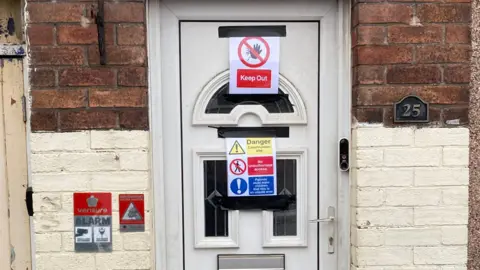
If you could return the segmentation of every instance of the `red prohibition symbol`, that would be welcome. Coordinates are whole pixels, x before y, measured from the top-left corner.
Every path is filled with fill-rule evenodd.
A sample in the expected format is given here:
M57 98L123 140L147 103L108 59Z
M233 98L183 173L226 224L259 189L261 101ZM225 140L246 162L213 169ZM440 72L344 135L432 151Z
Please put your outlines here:
M249 67L251 68L255 68L263 66L268 60L270 55L270 48L266 40L261 37L245 37L240 43L238 47L238 56L241 61L244 65ZM260 42L266 50L266 54L263 58L260 53L246 41L250 41L248 40L256 40ZM251 58L258 59L260 63L254 64L250 63L247 61L242 53L242 50L245 46ZM258 46L262 47L259 43Z
M247 168L245 161L241 159L236 159L232 160L229 166L230 172L236 175L239 175L244 174Z

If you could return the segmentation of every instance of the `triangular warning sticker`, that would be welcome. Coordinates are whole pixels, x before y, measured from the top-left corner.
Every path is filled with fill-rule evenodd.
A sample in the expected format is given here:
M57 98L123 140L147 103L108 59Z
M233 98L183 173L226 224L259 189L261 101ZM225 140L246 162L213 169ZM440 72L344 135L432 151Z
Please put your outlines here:
M229 153L231 155L238 155L245 154L245 153L244 149L243 149L238 141L235 141L235 142L232 147Z
M122 220L141 220L142 218L138 210L133 203L130 203L130 204L125 212L125 213L122 218Z

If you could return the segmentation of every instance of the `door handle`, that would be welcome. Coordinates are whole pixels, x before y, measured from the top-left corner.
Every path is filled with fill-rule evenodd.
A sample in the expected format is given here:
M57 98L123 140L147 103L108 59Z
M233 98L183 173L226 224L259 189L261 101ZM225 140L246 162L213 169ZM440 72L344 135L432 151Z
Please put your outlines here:
M331 206L329 207L328 208L328 216L327 218L323 218L317 219L309 220L310 223L330 222L334 221L335 219L335 208Z
M335 251L335 247L334 238L335 234L336 226L334 223L329 230L328 235L329 233L328 240L328 244L327 242L328 248L328 253L332 255ZM309 220L310 223L332 222L336 221L335 220L335 208L329 205L328 210L328 217L324 218Z

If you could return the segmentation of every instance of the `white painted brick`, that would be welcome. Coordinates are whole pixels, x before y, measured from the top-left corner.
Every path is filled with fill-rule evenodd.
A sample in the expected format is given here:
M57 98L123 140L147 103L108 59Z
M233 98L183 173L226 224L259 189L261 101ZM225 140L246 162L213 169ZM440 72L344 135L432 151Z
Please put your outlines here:
M90 189L91 185L90 176L86 174L34 174L32 177L32 183L34 192L38 192L45 191L49 192L62 191L85 191Z
M466 186L463 186L459 187L451 187L443 189L443 203L447 205L468 205L468 187Z
M35 234L34 238L35 244L35 251L40 253L43 252L57 252L61 251L62 247L62 238L61 233L47 233L43 234Z
M146 131L91 131L91 145L92 149L129 149L148 148L149 142L149 133Z
M405 265L413 263L413 252L412 248L406 247L391 248L371 247L363 247L357 248L358 264L359 266L378 265Z
M58 172L62 171L63 168L61 163L60 162L60 157L61 153L57 153L55 154L32 154L31 157L31 169L33 173L42 172L54 172L52 171Z
M144 232L140 233L135 233L123 234L123 244L124 250L133 251L143 251L150 250L151 245L153 240L153 237L147 232Z
M466 262L467 258L467 247L451 247L444 246L440 247L414 247L414 264L432 264L436 265L449 264L461 264Z
M103 153L78 153L32 154L32 168L33 172L60 172L64 171L73 172L102 171L118 170L120 167L119 157L114 153L101 152Z
M421 265L417 266L380 266L374 267L370 266L366 267L352 268L352 270L354 269L357 270L441 270L440 266L426 265L428 266L422 265L424 266Z
M413 208L402 208L399 207L395 208L358 208L356 211L357 214L356 217L357 226L367 227L376 226L408 226L413 225Z
M467 146L469 141L469 132L467 128L423 128L415 131L415 145L420 146Z
M149 169L149 157L148 152L144 151L140 151L142 152L127 152L119 153L120 159L120 166L121 170L143 171L145 171Z
M469 172L467 168L416 168L415 171L415 186L440 186L463 185L468 185L469 177Z
M31 149L33 152L46 151L84 151L89 150L89 132L71 132L67 133L31 133L30 139L31 145Z
M143 191L148 189L149 183L149 174L146 172L113 172L111 173L99 173L92 175L92 187L94 190L105 191L130 191L134 190Z
M355 242L358 247L364 247L362 246L368 247L383 246L385 242L384 234L384 230L380 229L373 228L369 229L358 229L356 228L352 230L355 231Z
M385 190L386 194L386 205L393 206L404 206L427 205L439 205L441 201L442 197L442 190L435 188L392 188Z
M360 150L356 150L356 160L352 161L356 164L357 167L379 167L383 166L383 150L379 149L364 149Z
M114 269L118 270L129 269L150 269L151 265L150 252L146 251L130 251L128 252L102 253L96 254L96 264L97 270L107 270Z
M73 192L70 192L66 193L62 193L61 197L62 205L62 211L71 212L73 211Z
M468 230L467 226L456 226L452 227L442 227L442 243L445 245L466 245L468 241Z
M59 193L34 193L33 196L33 202L34 212L52 212L59 211L62 207L61 201L61 197Z
M443 165L452 166L450 165L461 166L468 166L469 156L469 151L468 147L445 147L443 150Z
M51 212L41 213L34 213L34 226L35 232L61 232L68 231L72 230L73 226L73 215L68 213L55 213Z
M384 160L385 166L394 167L409 167L432 166L439 166L441 163L442 153L442 149L439 147L432 147L430 148L389 148L384 150Z
M414 209L414 213L415 225L460 225L467 224L468 220L468 207L419 207Z
M385 242L387 246L413 246L440 245L442 240L442 233L440 228L430 228L432 229L424 228L390 228L385 231Z
M90 270L95 269L95 258L93 254L75 253L47 253L45 254L38 254L36 257L36 270Z
M398 146L409 145L413 144L413 129L409 128L361 128L356 130L357 140L357 147L385 146Z
M361 187L369 187L367 186L376 187L394 187L409 186L413 185L413 169L408 169L400 168L398 169L363 169L357 170L356 174L357 180L357 185Z
M384 192L382 189L376 188L361 188L357 189L357 194L356 205L359 206L380 206L384 204L385 200L384 196Z
M467 270L467 266L465 265L458 265L456 266L443 266L442 265L441 270Z

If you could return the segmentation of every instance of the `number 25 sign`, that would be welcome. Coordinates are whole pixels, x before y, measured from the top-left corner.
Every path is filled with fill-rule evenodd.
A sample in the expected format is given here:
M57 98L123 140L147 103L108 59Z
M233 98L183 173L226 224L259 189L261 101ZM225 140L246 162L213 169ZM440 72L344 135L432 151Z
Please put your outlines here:
M429 122L429 113L428 104L418 97L414 95L411 95L404 98L398 102L394 104L394 122Z

